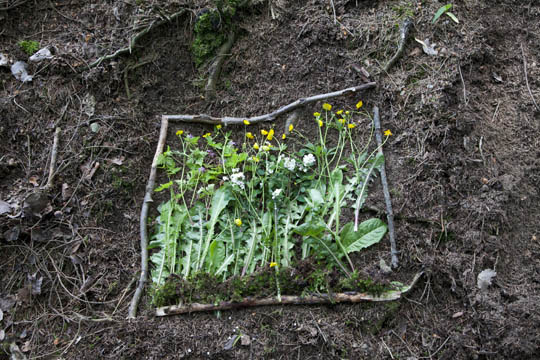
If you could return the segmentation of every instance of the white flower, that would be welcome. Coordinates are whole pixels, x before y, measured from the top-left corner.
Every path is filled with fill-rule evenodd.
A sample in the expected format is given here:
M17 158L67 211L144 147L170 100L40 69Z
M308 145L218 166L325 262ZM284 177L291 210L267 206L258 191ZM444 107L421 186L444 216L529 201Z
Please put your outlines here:
M285 158L284 161L284 167L291 171L295 171L294 170L296 166L296 162L295 159L287 158Z
M277 189L273 191L272 195L272 199L274 199L279 196L282 191L282 189Z
M239 168L233 168L232 171L232 173L238 173L239 172Z
M235 185L239 186L242 189L246 188L245 187L244 182L243 182L245 178L244 174L241 172L234 172L230 177L232 184Z
M314 164L315 164L316 160L313 154L309 153L311 154L304 155L303 160L303 164L308 167Z

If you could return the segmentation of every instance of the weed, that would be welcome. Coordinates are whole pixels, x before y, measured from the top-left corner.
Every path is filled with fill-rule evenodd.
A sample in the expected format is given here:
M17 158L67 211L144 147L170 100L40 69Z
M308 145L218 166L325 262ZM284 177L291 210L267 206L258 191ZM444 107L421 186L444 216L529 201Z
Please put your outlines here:
M23 40L18 42L19 47L28 55L30 56L37 52L39 49L40 45L38 41L27 40Z

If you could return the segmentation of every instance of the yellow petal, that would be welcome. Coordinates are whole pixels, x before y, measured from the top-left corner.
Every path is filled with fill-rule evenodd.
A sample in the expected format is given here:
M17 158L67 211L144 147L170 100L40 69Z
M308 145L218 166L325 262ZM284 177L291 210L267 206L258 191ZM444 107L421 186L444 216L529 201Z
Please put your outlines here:
M218 129L218 130L222 128L222 125L218 125L217 124L216 129Z
M363 106L363 102L361 100L356 104L356 108L358 109L362 107Z
M259 147L258 143L255 143L253 146L254 149L257 150L259 149Z
M289 132L292 132L294 128L294 127L291 123L288 128Z
M385 131L384 134L386 136L391 136L393 135L391 131L391 129L390 131L389 129Z
M246 135L247 138L252 139L254 138L253 134L251 132L247 132Z
M316 117L319 117L321 114L319 112L315 112L312 114Z
M332 105L328 104L329 103L324 103L322 106L324 110L329 111L332 109Z
M237 226L241 226L242 224L242 222L240 218L237 218L237 220L236 218L234 222Z
M260 131L262 135L266 136L268 133L268 131L267 131L263 129Z
M271 268L277 266L277 263L275 262L271 262L270 265Z
M286 134L283 134L282 137L283 140L287 139L286 138Z
M340 110L336 112L337 115L341 115L343 112L343 110Z
M321 127L323 126L323 121L319 120L318 123L320 128Z
M356 127L356 125L354 124L349 124L347 125L349 129L352 129Z
M184 132L183 130L178 130L176 133L177 136L181 136Z
M250 122L246 119L244 120L243 121L244 125L250 125Z

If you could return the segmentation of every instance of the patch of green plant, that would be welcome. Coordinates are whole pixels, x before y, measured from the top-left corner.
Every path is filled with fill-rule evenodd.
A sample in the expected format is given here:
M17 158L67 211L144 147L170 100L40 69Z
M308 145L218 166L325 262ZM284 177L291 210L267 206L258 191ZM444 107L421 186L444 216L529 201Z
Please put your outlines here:
M23 40L18 42L19 47L28 55L30 56L37 52L39 49L40 45L38 41L28 40Z
M227 39L228 35L234 28L233 19L237 12L246 2L242 0L214 0L215 9L207 9L201 14L197 18L194 28L194 39L192 45L192 49L195 65L199 67L215 54L219 47L224 44Z
M432 20L432 24L433 24L438 21L439 18L444 14L451 18L455 23L459 23L459 21L455 15L452 12L448 11L452 8L453 4L448 4L439 8L435 14Z
M290 126L290 134L278 136L273 128L261 130L260 135L249 132L244 128L246 142L240 146L231 141L231 132L226 132L218 125L213 133L207 133L200 137L188 135L181 130L176 133L181 144L179 150L168 149L159 157L159 164L167 173L169 181L159 186L155 191L169 191L169 200L158 206L157 226L151 239L149 248L158 250L149 257L154 265L151 275L153 283L159 288L172 273L187 281L195 274L207 274L213 276L212 285L237 277L241 278L265 268L273 278L262 281L280 296L289 283L282 278L282 270L309 258L330 272L337 271L349 277L355 270L350 255L379 242L387 231L386 223L376 218L360 221L358 214L366 199L371 178L384 161L377 148L370 149L373 127L367 143L361 149L357 143L358 128L354 117L366 115L355 111L332 111L331 104L323 104L324 113L315 112L312 120L318 131L317 141L313 142ZM329 288L322 277L312 279L313 291ZM350 208L355 215L353 220L344 224L342 220L342 210ZM253 289L260 292L263 287L250 283L238 296L250 295ZM296 141L299 150L290 150L286 141ZM330 134L338 140L330 146Z

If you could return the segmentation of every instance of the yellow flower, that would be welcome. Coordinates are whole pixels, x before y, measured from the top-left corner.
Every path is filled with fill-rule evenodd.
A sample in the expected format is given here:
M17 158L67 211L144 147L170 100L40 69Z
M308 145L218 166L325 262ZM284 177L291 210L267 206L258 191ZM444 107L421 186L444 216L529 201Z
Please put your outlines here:
M351 123L346 126L350 129L352 129L356 127L356 125L355 124L351 124Z
M350 114L350 111L346 111L345 114L348 115Z
M343 112L343 110L339 110L335 113L338 115L341 115Z
M211 133L207 133L202 136L204 138L211 136Z
M247 132L246 135L247 138L249 139L253 139L254 137L252 133L251 132Z
M177 136L181 136L184 132L183 130L178 130L176 133Z
M391 131L391 129L390 131L389 129L385 131L384 134L386 136L391 136L393 135Z
M323 121L319 120L318 121L319 127L322 127L323 125Z
M258 157L254 156L252 156L252 160L255 162L259 162L260 160Z
M270 150L270 146L266 145L263 145L262 148L263 151L269 151Z
M274 133L274 129L272 129L268 132L267 139L267 140L271 141L273 139Z
M220 124L216 126L217 131L218 130L222 128L222 124L221 126Z
M243 121L244 125L250 125L250 122L246 119L244 120Z
M327 111L330 111L332 109L332 105L328 104L329 103L324 103L322 106L323 109Z
M275 262L271 262L270 265L271 268L276 266L279 265Z
M342 124L345 124L345 119L341 118L337 120L339 121L338 122Z
M282 137L283 140L287 139L286 138L286 134L283 134Z
M235 225L240 226L242 225L242 220L239 218L238 218L234 220Z
M363 102L361 100L356 104L356 108L359 109L363 106Z
M253 146L253 147L255 150L259 150L259 146L258 143L255 143Z
M268 133L269 132L263 129L261 131L262 136L263 134L265 137Z
M316 117L319 117L321 114L319 112L315 112L312 114Z
M288 128L288 131L291 132L292 132L294 128L293 124L290 124Z

